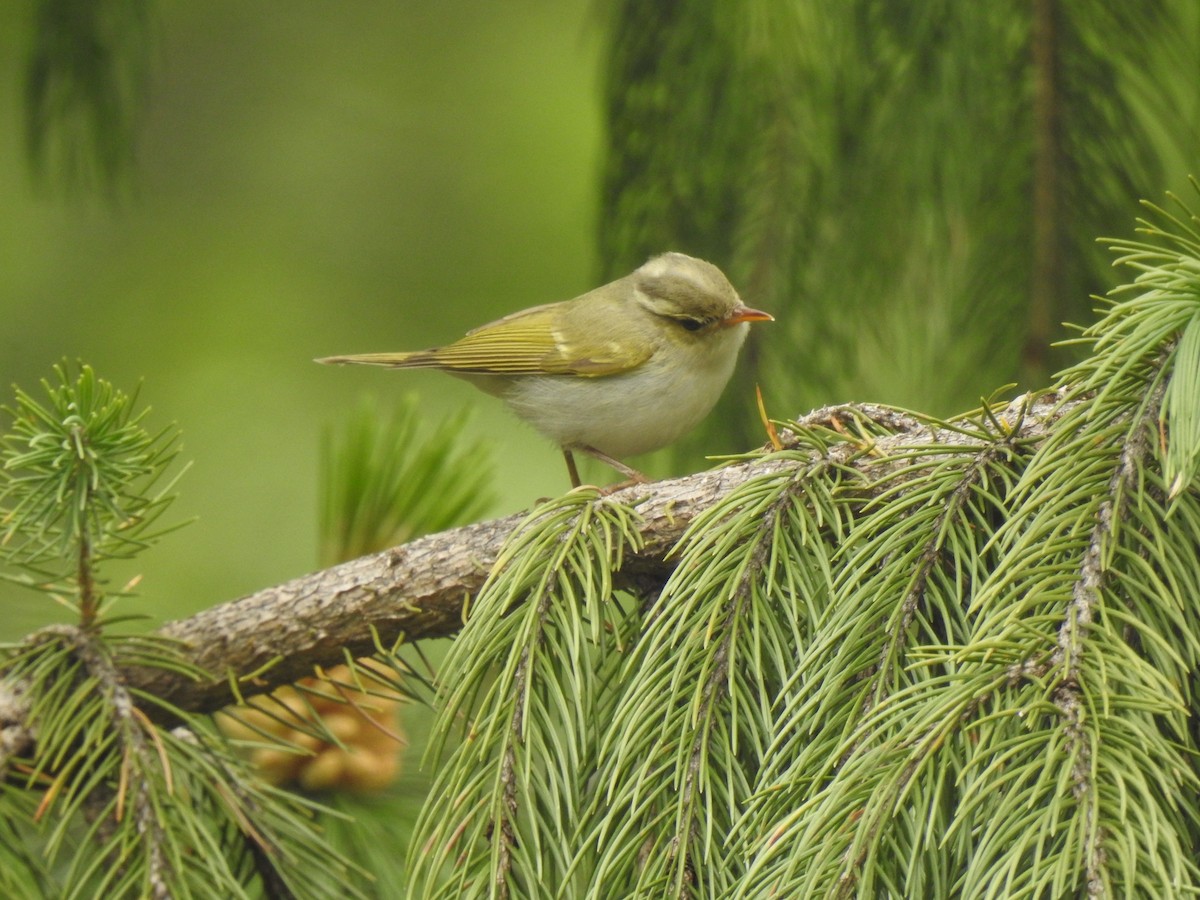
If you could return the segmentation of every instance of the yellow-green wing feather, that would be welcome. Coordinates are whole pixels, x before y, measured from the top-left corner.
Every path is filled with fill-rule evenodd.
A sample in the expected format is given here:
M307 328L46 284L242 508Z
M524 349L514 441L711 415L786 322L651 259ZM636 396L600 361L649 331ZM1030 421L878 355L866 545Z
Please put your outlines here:
M549 304L520 311L474 329L457 341L444 347L405 353L378 353L326 358L321 362L362 364L409 368L436 368L458 373L509 375L571 374L586 376L602 376L627 371L644 362L653 352L652 343L636 340L636 335L621 315L604 315L612 312L578 300Z
M454 343L427 352L439 367L455 371L495 374L543 374L557 370L556 362L560 354L557 323L559 303L520 311L474 329Z

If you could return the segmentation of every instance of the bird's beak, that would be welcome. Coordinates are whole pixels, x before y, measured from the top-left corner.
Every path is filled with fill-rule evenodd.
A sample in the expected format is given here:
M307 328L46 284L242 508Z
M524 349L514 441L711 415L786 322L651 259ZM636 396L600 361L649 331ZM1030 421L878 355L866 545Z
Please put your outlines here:
M730 326L745 322L766 321L774 321L774 317L768 313L747 307L743 305L739 305L733 309L729 315L722 322L722 326Z

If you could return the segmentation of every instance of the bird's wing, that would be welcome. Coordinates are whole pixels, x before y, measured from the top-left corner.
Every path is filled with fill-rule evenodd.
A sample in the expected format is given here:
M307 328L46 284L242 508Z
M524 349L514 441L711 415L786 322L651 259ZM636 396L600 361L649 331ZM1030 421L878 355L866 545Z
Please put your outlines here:
M603 376L627 371L644 362L654 349L630 340L622 324L606 322L601 329L586 321L587 312L569 301L526 309L477 328L450 345L427 352L425 365L466 373L524 375L551 374L571 374L585 376Z

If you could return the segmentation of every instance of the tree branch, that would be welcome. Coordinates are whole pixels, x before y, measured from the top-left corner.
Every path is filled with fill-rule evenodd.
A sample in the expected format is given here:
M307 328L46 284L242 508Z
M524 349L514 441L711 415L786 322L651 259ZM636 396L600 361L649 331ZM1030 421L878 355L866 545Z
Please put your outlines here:
M256 694L310 675L314 666L343 662L343 647L356 656L368 655L381 645L449 636L462 626L464 605L480 590L506 538L525 519L522 513L424 537L401 546L322 570L164 625L157 634L180 642L188 662L214 675L200 684L175 671L145 667L125 670L128 687L156 696L185 711L214 711L236 700L229 678L237 675L241 694ZM632 505L643 520L644 549L628 558L614 580L618 586L644 593L658 589L675 565L666 556L696 516L759 474L807 464L802 460L775 457L744 462L680 478L626 488L611 495L612 499ZM865 417L897 433L877 440L878 449L920 442L963 443L971 440L958 430L934 430L917 419L885 407L858 404L816 410L800 422L805 426L824 426L844 431L844 423ZM1046 395L1024 414L1023 435L1035 438L1057 414L1057 395ZM843 444L845 465L862 466L877 458L856 442ZM1022 419L1027 396L1015 399L998 419L1014 424ZM784 431L784 445L797 446L794 436Z
M228 675L261 672L243 691L250 695L311 675L314 666L343 662L343 646L357 657L375 652L377 639L386 647L400 639L409 642L452 635L462 626L464 603L481 589L505 540L526 517L521 513L420 538L404 545L318 571L164 625L157 634L181 642L189 662L215 676L210 682L196 683L173 671L146 667L127 671L128 684L188 711L213 711L235 700ZM611 495L614 500L633 504L644 520L645 549L627 561L617 579L619 586L644 592L661 584L674 566L663 559L695 516L754 475L789 463L765 461L741 464L686 477L626 488Z

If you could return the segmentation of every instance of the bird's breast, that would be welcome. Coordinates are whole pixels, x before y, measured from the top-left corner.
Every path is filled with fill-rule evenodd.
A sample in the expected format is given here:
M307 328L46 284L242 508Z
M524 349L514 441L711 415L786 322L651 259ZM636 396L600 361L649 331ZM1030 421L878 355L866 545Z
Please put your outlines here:
M707 348L682 347L669 354L657 353L639 367L621 374L597 377L561 376L533 376L513 379L501 395L517 415L562 447L588 446L619 459L665 447L693 428L712 409L730 378L747 326L741 324L718 336L722 344Z

